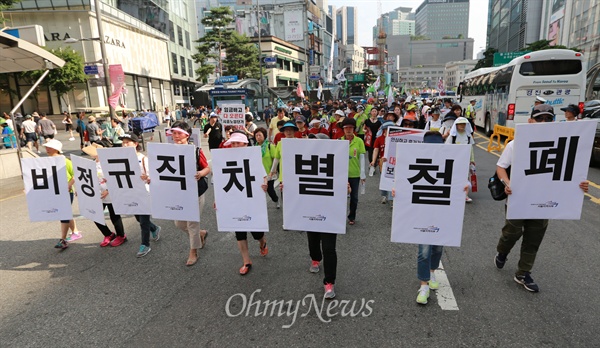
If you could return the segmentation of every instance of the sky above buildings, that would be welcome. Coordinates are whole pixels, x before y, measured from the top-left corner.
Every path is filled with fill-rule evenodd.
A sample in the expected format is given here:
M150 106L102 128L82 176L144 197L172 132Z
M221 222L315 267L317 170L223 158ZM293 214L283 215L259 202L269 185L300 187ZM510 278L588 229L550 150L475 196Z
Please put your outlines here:
M328 5L334 5L338 8L342 6L353 6L357 8L358 26L358 38L360 46L368 46L372 45L372 28L376 23L378 15L377 10L377 0L328 0ZM485 49L487 26L488 4L488 0L470 0L469 30L468 37L474 39L474 58L479 51ZM382 9L382 13L386 13L398 7L412 7L413 13L424 0L381 0Z

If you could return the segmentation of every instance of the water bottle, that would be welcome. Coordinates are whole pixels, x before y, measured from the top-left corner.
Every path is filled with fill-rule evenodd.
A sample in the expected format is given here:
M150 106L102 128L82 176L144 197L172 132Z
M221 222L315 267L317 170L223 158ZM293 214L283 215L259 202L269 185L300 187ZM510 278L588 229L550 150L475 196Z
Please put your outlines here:
M360 194L365 194L366 192L366 186L364 181L362 184L361 182L360 189Z

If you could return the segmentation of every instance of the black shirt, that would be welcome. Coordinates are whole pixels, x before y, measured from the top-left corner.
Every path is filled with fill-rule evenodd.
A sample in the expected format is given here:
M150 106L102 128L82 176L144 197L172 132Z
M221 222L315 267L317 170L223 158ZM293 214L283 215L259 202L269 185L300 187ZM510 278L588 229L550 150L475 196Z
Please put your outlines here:
M365 122L365 126L371 130L372 135L373 139L372 143L374 143L374 141L376 137L377 132L381 126L382 124L377 118L375 122L372 122L370 118L368 118Z
M210 122L205 125L204 130L203 130L205 134L207 133L209 129L211 130L208 136L209 149L218 148L223 139L222 134L222 125L218 121L213 125L211 126Z

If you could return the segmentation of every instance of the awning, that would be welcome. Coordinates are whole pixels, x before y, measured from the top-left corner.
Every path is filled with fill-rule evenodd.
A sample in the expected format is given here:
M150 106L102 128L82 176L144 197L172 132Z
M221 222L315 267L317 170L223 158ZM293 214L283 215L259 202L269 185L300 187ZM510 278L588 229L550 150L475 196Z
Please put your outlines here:
M61 59L44 49L38 46L21 39L15 37L4 32L0 31L0 73L22 72L26 71L48 69L46 62L51 62L54 67L61 67L66 63Z

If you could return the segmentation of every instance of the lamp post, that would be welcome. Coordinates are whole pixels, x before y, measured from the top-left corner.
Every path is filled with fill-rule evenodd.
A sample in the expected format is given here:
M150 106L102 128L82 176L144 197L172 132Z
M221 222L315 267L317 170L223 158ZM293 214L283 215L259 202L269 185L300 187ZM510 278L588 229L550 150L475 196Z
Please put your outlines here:
M261 37L261 24L260 19L259 4L259 0L257 0L256 11L258 30L258 38L259 54L260 76L260 88L261 92L260 99L263 111L263 115L264 113L264 101L263 70L263 60L262 56ZM257 109L257 113L258 115L258 111Z
M110 104L109 99L111 95L111 85L109 73L109 63L107 58L106 49L105 43L103 39L104 37L102 25L101 13L100 4L100 0L94 0L95 11L99 37L97 38L84 38L78 39L70 38L64 41L65 43L70 44L76 43L80 41L99 41L100 45L101 53L101 62L103 67L105 84L106 101L108 105L109 109L109 114L112 118L115 114L115 110Z

